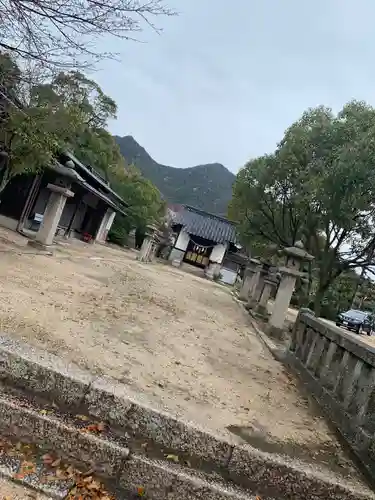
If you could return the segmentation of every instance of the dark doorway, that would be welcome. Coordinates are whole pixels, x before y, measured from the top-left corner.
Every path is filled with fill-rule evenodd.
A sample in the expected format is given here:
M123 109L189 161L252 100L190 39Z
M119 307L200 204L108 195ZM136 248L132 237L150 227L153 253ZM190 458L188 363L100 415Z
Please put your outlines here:
M15 177L8 183L0 197L0 214L14 219L19 221L35 175L26 175L22 174Z

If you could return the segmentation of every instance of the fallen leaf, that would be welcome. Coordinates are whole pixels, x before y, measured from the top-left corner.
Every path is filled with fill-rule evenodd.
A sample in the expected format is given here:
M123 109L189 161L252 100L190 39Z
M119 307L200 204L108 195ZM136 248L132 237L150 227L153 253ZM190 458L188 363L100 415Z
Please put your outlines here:
M48 410L42 409L40 412L41 415L47 415L48 412L46 411Z
M143 487L138 487L137 490L138 497L139 495L140 497L145 495L145 488Z
M103 422L99 422L101 423L97 424L97 430L100 432L104 431L106 428L106 424Z
M55 472L57 478L60 479L65 479L66 477L66 473L63 469L59 468L57 468Z
M168 454L166 457L167 460L169 460L173 461L177 463L179 462L179 457L176 455L172 454Z
M87 426L86 429L86 430L90 432L94 432L98 430L97 425L98 424L91 424Z
M29 475L35 473L36 469L36 465L32 462L28 462L26 461L21 463L21 473L23 473L25 475Z
M101 484L97 481L93 480L90 484L87 485L87 488L90 490L100 490L101 488Z
M61 458L57 459L51 463L51 466L54 467L58 467L61 463Z
M82 421L89 421L89 417L88 417L85 415L78 414L77 416L76 414L76 418L77 418Z

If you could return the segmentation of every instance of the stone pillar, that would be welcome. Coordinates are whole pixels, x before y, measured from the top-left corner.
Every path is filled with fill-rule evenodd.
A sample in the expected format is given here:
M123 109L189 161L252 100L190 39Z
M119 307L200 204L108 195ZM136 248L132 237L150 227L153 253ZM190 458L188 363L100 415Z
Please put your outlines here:
M104 243L107 239L108 233L113 223L116 213L113 209L109 208L108 208L105 213L103 217L99 227L96 234L95 241L96 242L100 242Z
M264 281L265 277L268 273L269 265L265 263L261 263L258 267L255 282L253 288L250 292L248 302L245 307L248 309L252 309L256 307L260 299L264 286Z
M294 247L290 247L283 249L286 256L286 266L279 269L281 275L281 279L273 308L272 314L269 320L269 333L276 338L280 339L284 339L284 323L294 289L297 277L302 277L306 274L300 271L301 264L305 261L311 261L314 257L304 250L302 242L297 242Z
M146 236L143 241L140 251L139 255L138 260L142 262L149 262L150 260L150 256L152 248L152 240L150 236Z
M252 292L254 288L255 289L258 276L257 273L257 267L260 265L260 261L256 259L250 259L250 260L245 270L241 288L239 294L239 299L245 301L249 300L249 296Z
M276 284L275 280L273 276L267 276L264 280L264 285L262 293L258 304L256 308L256 313L263 317L268 317L268 302L270 298L271 294L272 291Z
M73 197L75 194L66 187L64 187L52 184L48 184L47 187L51 192L45 211L43 215L43 220L33 243L30 239L29 243L39 247L45 248L53 244L54 237L67 199L69 197Z
M259 270L259 275L257 284L254 290L252 299L254 303L258 303L261 297L264 288L265 278L266 274L267 276L267 271L268 270L263 267Z
M158 229L154 226L151 225L147 227L147 232L141 247L139 255L138 260L142 262L151 262L154 256L156 248L156 240L158 236Z
M130 231L128 235L127 244L130 248L135 248L135 231L134 229Z
M208 266L207 266L205 270L205 274L208 279L214 280L218 278L220 276L221 264L213 262L210 262Z

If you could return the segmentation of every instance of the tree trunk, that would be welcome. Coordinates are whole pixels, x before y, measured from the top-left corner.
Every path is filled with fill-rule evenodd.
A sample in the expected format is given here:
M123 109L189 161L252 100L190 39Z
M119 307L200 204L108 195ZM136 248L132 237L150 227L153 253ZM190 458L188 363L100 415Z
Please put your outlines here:
M357 295L362 283L362 281L365 275L365 268L363 268L360 275L357 280L355 288L353 292L353 294L350 307L354 309L355 307ZM361 303L360 308L362 307L362 304Z
M314 311L317 317L320 316L321 311L322 301L324 297L325 292L327 287L325 286L319 286L318 290L316 292L314 299Z
M1 194L4 190L10 180L9 158L5 158L1 170L0 192L0 197L1 195Z
M7 172L5 172L1 180L0 185L0 198L1 200L1 195L4 190L9 182L9 180L10 180Z
M309 261L308 266L308 280L306 294L306 301L307 299L306 307L308 307L310 302L312 285L313 283L312 269L312 265L311 261Z

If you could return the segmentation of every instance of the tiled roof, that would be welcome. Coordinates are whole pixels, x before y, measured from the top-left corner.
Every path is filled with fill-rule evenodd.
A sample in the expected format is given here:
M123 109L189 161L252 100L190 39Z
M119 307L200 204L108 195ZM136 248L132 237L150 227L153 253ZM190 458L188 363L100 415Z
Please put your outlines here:
M203 211L190 206L183 206L181 210L173 213L173 224L177 225L182 225L184 229L187 233L213 241L217 243L222 243L227 242L236 243L237 239L235 223L223 218Z

